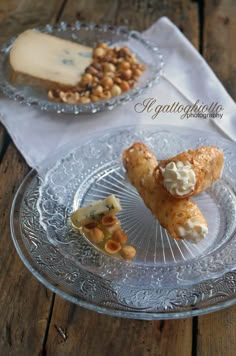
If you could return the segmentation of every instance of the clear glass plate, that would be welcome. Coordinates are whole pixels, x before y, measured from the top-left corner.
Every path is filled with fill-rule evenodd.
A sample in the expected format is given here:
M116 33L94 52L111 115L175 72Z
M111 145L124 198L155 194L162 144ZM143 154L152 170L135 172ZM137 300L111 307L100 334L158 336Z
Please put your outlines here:
M61 113L72 113L76 114L83 113L94 113L106 110L110 110L121 104L134 99L138 95L139 95L146 89L159 81L161 71L164 65L163 58L158 48L142 37L141 33L134 31L129 31L124 27L117 27L106 25L101 25L82 23L78 21L73 24L69 24L62 22L58 25L54 26L48 25L44 28L41 28L40 31L93 47L99 43L104 41L109 45L128 46L138 59L140 63L145 65L146 69L134 87L121 95L108 100L104 100L94 103L72 105L72 104L57 103L49 100L46 89L28 85L12 84L10 78L10 73L9 54L15 39L14 38L0 49L0 90L8 97L21 103L47 111Z
M71 301L95 310L114 315L143 319L174 318L199 314L218 309L234 303L236 287L236 276L234 271L236 264L236 152L234 144L215 135L195 130L162 126L126 127L108 131L102 138L96 138L81 145L75 144L62 150L43 164L39 172L32 171L26 178L20 187L14 200L11 213L11 226L13 241L22 260L34 275L48 287ZM174 241L160 225L145 206L135 190L126 179L121 160L122 150L136 141L143 141L150 147L160 160L185 150L203 145L216 145L225 151L225 164L223 177L205 192L194 198L208 221L209 233L205 240L197 245L182 241ZM112 193L120 198L123 209L119 214L122 225L128 236L130 243L137 247L137 257L131 262L109 256L92 245L85 237L74 232L69 223L70 213L79 206L83 206L93 200L102 198Z

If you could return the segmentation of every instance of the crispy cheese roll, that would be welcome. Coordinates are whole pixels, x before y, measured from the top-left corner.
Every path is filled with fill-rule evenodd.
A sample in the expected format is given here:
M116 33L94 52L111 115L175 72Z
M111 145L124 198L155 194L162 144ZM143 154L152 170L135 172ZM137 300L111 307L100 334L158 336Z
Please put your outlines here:
M158 163L155 157L149 149L142 143L137 142L123 152L123 163L128 175L130 181L137 190L147 206L155 217L159 220L160 224L166 229L173 238L178 239L186 239L196 243L205 237L208 231L207 222L195 203L194 203L188 199L181 199L181 200L173 198L167 193L158 179L153 174L158 175Z
M221 175L223 169L224 159L224 155L222 151L213 146L204 146L193 150L189 150L171 158L159 162L158 168L154 174L157 182L162 184L166 191L172 196L176 198L186 198L204 191L212 185Z

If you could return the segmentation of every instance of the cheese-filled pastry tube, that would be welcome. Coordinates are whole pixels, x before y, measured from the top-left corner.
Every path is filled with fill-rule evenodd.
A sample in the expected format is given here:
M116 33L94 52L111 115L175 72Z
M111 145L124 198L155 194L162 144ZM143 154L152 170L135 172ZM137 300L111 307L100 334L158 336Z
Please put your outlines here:
M161 225L165 228L174 239L185 239L190 241L196 243L205 237L208 231L207 222L195 203L188 199L177 199L173 198L168 194L159 181L154 178L154 170L156 175L157 175L158 162L147 146L142 143L137 142L123 152L123 163L131 183L137 190L147 206L158 220Z
M196 149L191 149L176 156L159 162L159 165L155 175L157 181L163 185L163 186L170 195L176 198L186 198L204 191L212 185L221 175L223 169L224 159L224 155L222 151L213 146L203 146Z

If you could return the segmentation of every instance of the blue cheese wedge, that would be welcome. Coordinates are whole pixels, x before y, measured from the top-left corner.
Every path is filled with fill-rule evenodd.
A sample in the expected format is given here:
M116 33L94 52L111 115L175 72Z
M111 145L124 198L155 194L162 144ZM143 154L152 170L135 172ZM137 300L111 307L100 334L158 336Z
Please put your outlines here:
M17 39L16 39L10 52L10 63L13 70L17 73L24 74L32 77L70 87L76 86L85 70L89 66L92 61L92 48L88 47L66 40L46 34L40 32L35 30L28 30L20 34Z
M99 219L103 216L109 214L114 215L120 211L122 210L119 199L114 196L115 195L111 195L109 196L103 200L99 200L85 207L79 209L72 213L71 218L72 224L77 228L79 228L95 220Z

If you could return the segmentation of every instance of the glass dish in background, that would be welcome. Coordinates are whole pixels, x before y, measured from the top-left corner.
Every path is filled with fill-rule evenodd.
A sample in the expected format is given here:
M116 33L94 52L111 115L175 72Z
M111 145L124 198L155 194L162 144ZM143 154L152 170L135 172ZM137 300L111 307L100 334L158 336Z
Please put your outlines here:
M9 52L14 42L15 38L1 48L0 53L0 89L5 95L14 100L45 111L61 113L71 113L75 114L84 113L94 113L106 110L110 110L121 104L132 100L146 89L158 81L164 64L162 56L158 48L142 37L141 33L134 31L129 31L123 27L117 27L105 25L101 25L89 24L78 22L74 24L67 24L62 21L59 25L55 26L48 25L39 31L52 35L77 42L84 45L94 47L100 42L105 42L110 46L114 45L119 46L128 46L132 52L136 55L138 61L146 66L145 70L138 81L132 89L108 100L85 104L74 104L57 103L48 99L47 93L47 89L25 85L13 84L10 80L10 76L11 70L9 60Z

